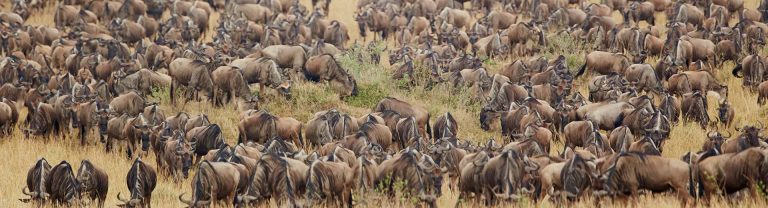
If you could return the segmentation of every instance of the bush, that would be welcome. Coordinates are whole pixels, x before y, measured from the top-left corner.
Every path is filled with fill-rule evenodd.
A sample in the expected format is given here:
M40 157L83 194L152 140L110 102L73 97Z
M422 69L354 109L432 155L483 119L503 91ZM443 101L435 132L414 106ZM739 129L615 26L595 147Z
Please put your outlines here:
M389 95L385 90L380 87L379 83L368 83L364 84L358 84L358 96L347 97L345 100L347 104L354 107L365 108L371 109L382 99Z

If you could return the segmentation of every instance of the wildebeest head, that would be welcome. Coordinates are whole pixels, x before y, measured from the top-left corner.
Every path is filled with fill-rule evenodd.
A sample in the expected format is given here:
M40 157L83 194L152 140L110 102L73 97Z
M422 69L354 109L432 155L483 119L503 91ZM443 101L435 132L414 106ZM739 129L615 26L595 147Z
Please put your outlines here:
M761 138L759 134L763 129L762 123L760 127L752 126L746 126L742 128L737 128L735 129L742 132L739 138L743 138L744 139L748 142L750 146L760 146L760 142L762 138Z
M66 161L62 161L61 163L51 169L51 171L47 178L46 187L52 188L50 190L46 190L50 192L52 200L56 201L58 203L63 203L72 205L79 204L81 194L80 191L80 185L75 176L73 172L73 167Z
M660 151L664 141L669 136L669 132L671 128L671 124L665 115L661 114L661 111L656 111L651 118L644 127L645 135L649 136L654 142L659 145Z
M568 198L574 198L580 196L589 186L593 184L593 180L597 177L596 173L596 169L594 161L590 161L586 158L584 158L579 154L575 154L574 158L573 158L566 163L566 165L561 172L561 178L565 193Z
M150 135L152 132L152 126L146 124L144 120L143 116L141 116L142 123L137 125L137 124L132 125L134 128L139 131L139 135L141 140L142 146L142 151L147 151L149 147L150 143Z
M192 165L192 157L194 150L194 144L185 141L183 137L179 138L175 148L175 153L176 160L175 160L177 164L174 164L175 167L181 167L185 180L189 175L189 171Z
M481 128L485 131L489 131L492 125L496 123L498 119L501 115L501 113L494 111L489 108L485 107L481 110L480 117L480 124Z
M720 132L716 131L712 131L707 134L707 139L709 139L705 143L703 147L703 150L715 149L719 152L723 151L722 150L721 148L723 143L724 143L727 137L728 139L731 135L730 133L726 136L722 135Z
M80 185L80 189L81 193L86 193L92 189L96 188L97 183L95 173L95 168L93 164L88 160L83 160L77 173L77 180Z

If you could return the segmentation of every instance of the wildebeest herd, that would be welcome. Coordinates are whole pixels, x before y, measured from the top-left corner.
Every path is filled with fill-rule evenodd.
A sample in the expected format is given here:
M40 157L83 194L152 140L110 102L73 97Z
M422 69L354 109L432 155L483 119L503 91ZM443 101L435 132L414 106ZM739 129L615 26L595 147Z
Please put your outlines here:
M190 183L192 193L179 193L178 200L189 207L228 206L354 206L371 191L391 196L403 192L418 205L436 206L446 187L459 195L459 203L474 202L492 206L527 199L570 203L587 198L606 201L669 191L683 204L708 203L712 197L761 199L768 181L768 142L762 135L763 123L735 125L736 112L720 71L727 62L736 66L725 75L743 80L743 88L758 95L755 105L764 105L768 97L768 60L762 53L768 28L768 0L762 0L757 8L746 8L744 0L654 0L646 1L608 0L598 3L576 0L357 0L353 22L330 19L331 0L314 0L307 6L296 0L116 0L11 0L0 14L0 132L5 138L20 130L25 139L40 139L52 144L73 132L80 146L102 145L107 153L119 146L133 162L125 179L129 193L117 195L122 207L150 207L157 182ZM353 115L338 109L293 109L317 111L306 122L262 110L263 103L292 101L292 84L317 82L328 86L342 100L360 96L357 79L338 58L356 52L355 61L379 65L386 52L392 80L403 80L403 89L469 90L481 109L456 109L478 112L471 125L464 125L450 112L432 112L423 107L430 103L414 103L392 97L380 98L367 115ZM41 157L27 173L22 202L78 206L94 202L102 208L109 193L109 172L84 159L77 170L68 162L52 163ZM219 108L236 103L240 106L237 126L220 126L207 115L165 111L157 96L169 96L170 103L207 102ZM674 128L690 122L708 133L701 149L673 158L660 156L669 139ZM473 139L458 139L461 129L477 128L500 133L501 139L478 143ZM27 24L28 19L51 7L54 12L51 26ZM237 129L236 143L227 143L226 129ZM577 42L572 48L557 48L564 38ZM506 62L496 70L490 70L496 60ZM579 90L579 85L587 87L586 98ZM710 117L707 109L716 109L716 116ZM258 83L258 97L250 88ZM585 56L573 57L574 51L582 51Z

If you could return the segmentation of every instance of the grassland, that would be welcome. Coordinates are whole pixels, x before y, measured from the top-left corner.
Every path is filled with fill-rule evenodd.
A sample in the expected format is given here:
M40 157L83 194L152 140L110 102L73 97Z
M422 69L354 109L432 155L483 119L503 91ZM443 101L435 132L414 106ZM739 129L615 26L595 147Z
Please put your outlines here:
M385 96L392 96L426 108L433 116L451 111L460 125L459 138L476 142L483 142L493 138L500 139L500 131L484 132L478 126L478 115L481 104L471 90L455 90L441 84L428 91L421 87L405 88L402 83L391 79L390 66L372 64L358 59L355 53L338 58L343 64L359 81L360 96L341 101L325 84L295 83L292 100L286 100L271 92L259 93L269 101L262 105L264 109L281 116L290 116L306 122L314 112L334 108L359 116L369 112L378 100ZM96 138L89 138L87 146L80 146L78 142L72 139L77 133L71 133L67 140L57 139L46 141L39 138L27 139L17 131L10 136L0 137L0 150L3 160L0 165L0 207L24 207L17 199L26 197L21 193L27 169L39 158L44 157L55 164L62 160L67 160L78 168L80 160L87 159L109 173L110 187L106 206L113 206L119 203L116 197L118 192L126 193L125 176L131 164L125 157L124 149L118 148L108 154ZM729 99L737 113L734 127L766 120L768 107L756 105L756 94L741 88L741 80L733 77L729 73L734 64L729 62L717 69L716 77L730 86ZM234 143L236 139L237 105L231 104L217 109L209 104L192 102L170 106L166 91L160 89L151 99L160 103L163 110L168 113L182 111L192 114L206 113L212 121L221 125L228 143ZM664 157L679 157L686 152L699 149L705 138L706 131L693 124L683 123L673 127L670 140L666 143ZM153 207L178 207L184 205L175 198L183 192L190 192L189 180L177 185L162 176L153 195ZM560 54L566 55L570 69L574 69L583 63L584 51L575 52L571 49L582 46L566 37L549 40L551 51L541 55L551 58ZM357 38L357 28L353 19L353 6L356 0L334 0L331 6L330 18L340 20L349 26L353 41ZM394 199L376 194L366 194L366 197L356 197L356 204L363 206L409 207L413 205L409 199L399 196ZM636 205L642 207L676 207L680 204L673 196L666 194L640 196ZM481 205L463 202L458 204L458 194L445 187L446 192L438 201L439 207L475 207ZM53 25L53 6L35 12L28 22L34 25ZM742 199L731 202L717 201L713 206L765 207L766 203ZM486 67L492 72L496 72L509 61L494 60L486 62ZM532 206L553 207L558 206L547 202L536 204L531 201L522 201L515 206ZM585 200L571 205L577 207L595 207L595 201ZM586 94L585 80L577 80L578 91ZM603 199L601 206L609 207L623 207ZM214 28L218 19L218 14L213 14L210 27ZM757 0L748 0L747 7L757 8ZM154 156L150 154L143 159L154 165ZM710 105L709 114L715 116L715 108ZM556 144L554 150L560 150L563 144ZM307 6L310 0L301 0ZM709 103L715 103L714 98L710 98ZM657 14L660 20L664 14ZM651 63L658 59L651 57ZM22 110L22 117L27 113ZM615 15L619 21L621 16Z

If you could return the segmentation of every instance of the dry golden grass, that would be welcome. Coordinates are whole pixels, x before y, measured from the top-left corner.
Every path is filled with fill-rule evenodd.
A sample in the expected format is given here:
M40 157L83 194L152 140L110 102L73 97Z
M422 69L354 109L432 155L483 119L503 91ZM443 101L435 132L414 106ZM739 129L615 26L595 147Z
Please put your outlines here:
M500 132L483 132L478 125L478 114L481 105L469 90L455 91L441 84L430 91L417 87L409 90L398 87L400 82L389 79L389 66L377 66L366 63L360 63L349 57L342 57L342 63L357 77L363 94L358 98L342 101L325 85L308 83L297 83L294 87L294 99L289 101L268 92L264 95L269 102L262 105L266 110L281 116L291 116L306 122L313 112L334 108L359 116L369 112L377 100L384 96L392 96L426 108L433 116L451 111L460 125L459 138L481 143L490 138L500 138ZM69 134L67 141L58 138L46 142L40 138L25 139L18 131L11 135L0 138L0 146L5 162L0 163L0 207L22 207L26 205L16 199L27 197L21 193L28 168L40 157L44 157L54 165L65 159L78 168L80 160L87 159L109 173L110 187L106 205L113 206L120 204L116 197L118 192L126 193L125 176L132 161L125 159L124 143L119 143L113 152L107 153L95 137L89 138L87 146L83 147L74 139L76 133ZM736 111L735 126L765 121L768 108L756 104L756 95L742 88L740 80L733 77L729 73L734 64L729 62L717 69L716 77L730 86L729 99ZM167 99L167 91L160 91L153 99L161 103L161 108L169 115L182 110L191 114L205 113L216 123L221 125L228 143L235 143L236 127L238 112L234 103L218 109L206 103L189 102L170 105ZM672 129L670 140L666 143L664 156L677 158L687 152L699 149L704 140L706 131L693 124L680 124ZM153 194L153 207L175 207L184 206L175 197L184 192L190 192L189 179L180 184L174 184L162 175ZM353 40L358 39L358 32L353 16L355 0L333 0L330 17L346 23ZM392 198L375 194L367 194L363 198L355 196L357 205L376 207L413 207L410 200L400 196ZM640 196L636 206L644 207L680 207L676 198L668 194L649 195ZM437 201L440 207L475 207L483 205L466 202L458 204L458 194L444 186L445 194ZM53 25L53 6L40 11L35 11L28 22L34 25ZM741 199L730 203L717 200L713 206L765 207L765 203ZM567 56L570 69L583 63L584 52L573 53L569 50ZM559 206L548 202L537 204L529 200L515 204L519 206L531 206L554 207ZM496 71L508 61L489 61L487 65L490 71ZM578 207L596 207L593 199L586 199L571 206ZM608 207L624 207L621 203L615 204L608 200L603 200L600 205ZM710 98L710 116L715 116L714 98ZM577 80L581 92L586 93L585 80ZM219 15L212 14L210 29L214 28ZM154 155L143 157L150 165L154 166ZM757 8L757 0L748 0L747 7ZM562 144L555 144L554 150L562 150ZM302 4L309 5L310 0L301 0ZM551 58L558 54L543 54ZM664 14L657 14L660 19L664 19ZM616 18L620 21L620 16L615 13ZM22 110L22 117L27 113Z

